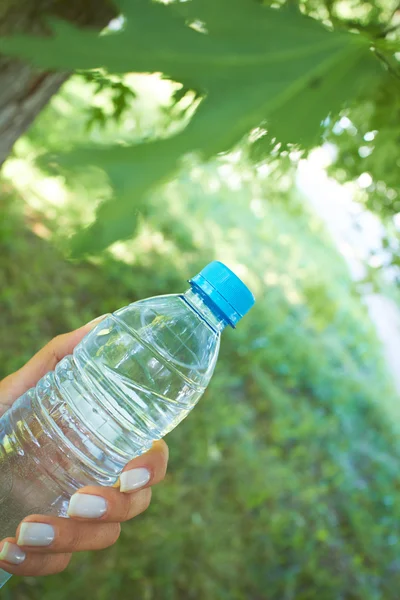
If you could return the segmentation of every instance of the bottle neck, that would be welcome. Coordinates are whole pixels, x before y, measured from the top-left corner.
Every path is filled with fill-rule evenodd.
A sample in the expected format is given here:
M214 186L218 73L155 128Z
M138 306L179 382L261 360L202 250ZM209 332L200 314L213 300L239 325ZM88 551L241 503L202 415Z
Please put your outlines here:
M220 314L205 302L205 299L197 292L192 289L188 289L183 296L184 301L190 306L192 310L198 314L214 331L221 333L228 324L221 314Z

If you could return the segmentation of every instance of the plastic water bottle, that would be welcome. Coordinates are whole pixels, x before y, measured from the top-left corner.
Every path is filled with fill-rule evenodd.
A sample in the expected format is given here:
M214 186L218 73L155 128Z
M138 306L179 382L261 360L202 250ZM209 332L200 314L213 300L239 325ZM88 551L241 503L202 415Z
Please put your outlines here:
M254 297L238 277L220 262L213 262L190 281L191 287L185 294L160 296L133 303L107 316L78 344L72 355L66 357L33 388L19 398L0 420L0 540L7 536L13 536L20 521L30 513L66 515L70 496L85 485L113 485L128 461L148 450L154 441L163 437L184 419L201 397L213 373L219 350L221 333L226 325L235 326L254 304ZM10 577L6 572L0 572L0 587Z

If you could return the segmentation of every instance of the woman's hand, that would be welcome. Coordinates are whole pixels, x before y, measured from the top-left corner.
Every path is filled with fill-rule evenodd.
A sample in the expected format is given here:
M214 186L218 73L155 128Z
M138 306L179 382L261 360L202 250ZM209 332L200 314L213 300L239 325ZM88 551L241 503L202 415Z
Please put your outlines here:
M73 495L69 504L68 514L70 518L55 517L46 515L32 515L25 518L19 525L14 538L7 538L0 543L0 568L12 574L28 576L46 575L60 572L66 568L73 552L103 549L115 543L119 536L122 522L129 520L145 511L149 505L151 497L151 486L162 480L166 472L168 457L168 448L164 441L159 441L154 444L150 451L133 460L126 465L118 483L119 487L108 488L91 486L83 488ZM6 411L19 396L32 387L65 356L71 353L75 346L93 326L97 324L98 319L73 332L56 337L40 351L21 369L3 380L0 384L0 415Z

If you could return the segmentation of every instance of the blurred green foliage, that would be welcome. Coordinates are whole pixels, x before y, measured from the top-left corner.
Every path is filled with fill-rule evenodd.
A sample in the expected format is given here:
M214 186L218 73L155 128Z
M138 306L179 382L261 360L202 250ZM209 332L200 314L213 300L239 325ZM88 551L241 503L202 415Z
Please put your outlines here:
M138 142L160 139L160 156L148 158L156 170L165 157L163 138L176 135L188 123L200 100L195 85L169 87L168 82L116 76L98 71L72 78L17 146L1 180L0 265L3 339L0 377L18 368L52 336L78 326L92 318L146 296L183 290L185 280L213 257L227 261L257 294L257 306L236 331L225 332L219 364L209 390L189 419L168 436L172 459L166 481L155 490L153 503L147 514L125 525L118 545L105 551L78 555L65 573L42 579L13 579L1 592L6 600L126 599L155 600L397 600L400 587L400 503L398 402L382 362L380 346L345 265L321 226L294 191L295 156L260 131L251 147L242 143L232 153L202 165L193 155L186 158L175 180L139 200L131 192L141 163L131 163ZM358 147L370 144L364 134L374 128L384 132L367 169L395 191L399 175L387 166L393 115L383 107L397 103L398 82L386 73L387 95L378 95L379 83L343 113L357 133L335 127L336 120L325 123L325 138L338 146L337 174L344 182L360 175ZM396 3L355 1L351 3L311 0L300 3L303 11L333 27L363 31L388 44L385 33ZM107 226L117 232L126 215L111 200L116 180L120 182L119 192L135 215L128 225L130 239L79 263L66 262L63 250L70 235L92 223L98 206L108 205ZM62 171L50 160L37 160L90 141L100 148L120 144L114 165L117 179L109 179L103 170L86 166L79 172ZM107 245L92 232L91 245L97 251ZM127 148L129 160L119 160ZM152 104L154 95L164 99Z
M376 97L367 97L356 106L349 114L343 127L338 123L334 124L330 136L331 141L337 142L338 154L330 170L337 180L343 182L356 179L365 173L369 176L366 184L359 190L360 199L369 209L387 219L400 212L400 182L399 177L400 161L398 150L400 143L400 81L388 74L376 92Z

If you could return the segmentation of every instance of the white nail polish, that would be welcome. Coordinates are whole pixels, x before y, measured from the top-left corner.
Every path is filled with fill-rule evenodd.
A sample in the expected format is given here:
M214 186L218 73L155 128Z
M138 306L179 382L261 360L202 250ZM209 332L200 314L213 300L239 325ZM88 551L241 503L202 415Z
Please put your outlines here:
M18 565L22 563L25 560L26 556L25 552L15 544L10 542L5 542L3 547L0 553L0 560L3 560L11 564Z
M74 517L89 518L87 519L98 518L104 515L107 509L107 503L105 499L100 496L86 494L84 493L76 493L71 497L68 510L68 515Z
M23 522L20 527L17 542L20 545L44 547L42 546L49 546L53 541L55 537L55 532L53 527L49 524L29 522Z
M120 479L120 492L128 492L133 491L142 487L148 483L150 479L150 473L148 469L144 468L137 468L122 472Z

